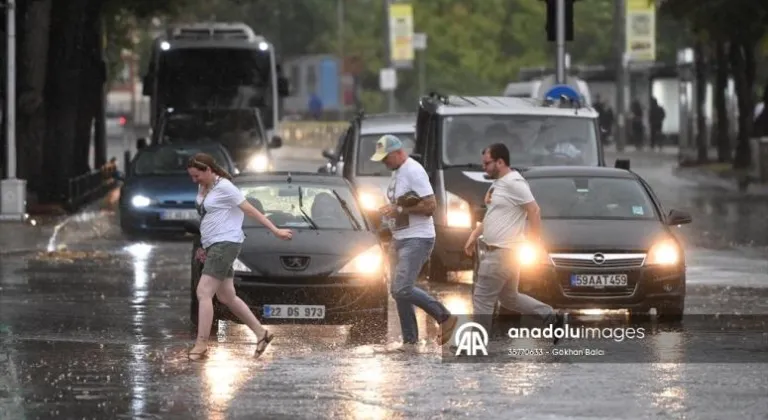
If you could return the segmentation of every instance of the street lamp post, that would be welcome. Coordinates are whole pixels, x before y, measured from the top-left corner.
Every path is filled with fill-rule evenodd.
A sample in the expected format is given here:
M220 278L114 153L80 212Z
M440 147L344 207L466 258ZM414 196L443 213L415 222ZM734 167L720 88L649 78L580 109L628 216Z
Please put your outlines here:
M345 13L344 8L344 0L337 0L337 21L338 29L337 27L338 57L338 94L339 112L340 120L344 120L345 110L345 99L344 95L345 91L344 86L344 68L345 62L344 39L344 24L345 26L344 17Z
M556 56L556 84L564 84L566 79L565 72L566 63L565 65L565 40L566 36L565 32L566 30L565 26L566 18L565 16L566 10L565 0L556 0L556 45L557 49Z
M0 183L0 219L23 221L26 213L26 181L16 178L17 174L16 125L16 0L7 0L6 5L7 31L7 59L6 80L7 84L6 93L6 111L5 109L7 150L6 159L6 177Z

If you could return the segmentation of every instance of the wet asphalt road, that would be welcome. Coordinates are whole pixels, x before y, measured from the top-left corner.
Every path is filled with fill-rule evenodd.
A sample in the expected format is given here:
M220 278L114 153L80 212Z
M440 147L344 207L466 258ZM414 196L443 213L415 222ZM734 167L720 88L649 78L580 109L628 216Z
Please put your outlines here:
M55 258L32 255L0 256L0 419L163 418L191 419L442 418L691 418L695 419L764 418L768 410L768 363L744 363L743 353L739 363L599 363L525 363L471 364L443 363L438 348L428 339L416 355L385 353L385 346L361 344L351 340L347 327L271 327L278 337L263 357L254 361L255 337L242 325L221 323L208 361L191 363L185 355L192 338L188 322L189 300L189 244L182 241L129 242L120 233L111 214L101 213L72 220L58 232L56 242L70 247ZM768 261L765 257L768 197L748 197L713 188L703 188L671 175L671 166L662 160L633 160L633 165L655 188L667 206L692 211L695 224L680 229L689 246L687 314L768 313ZM644 348L652 352L672 348L682 351L707 350L707 341L693 340L680 328L652 332ZM469 283L461 276L449 284L429 287L452 310L465 313L469 307ZM721 343L713 361L723 362L745 346L738 335L711 335L710 339ZM400 340L394 305L390 305L389 342ZM438 331L419 311L420 328L431 340ZM318 162L289 162L292 170L316 170ZM764 333L762 350L768 352ZM533 345L551 348L546 342Z

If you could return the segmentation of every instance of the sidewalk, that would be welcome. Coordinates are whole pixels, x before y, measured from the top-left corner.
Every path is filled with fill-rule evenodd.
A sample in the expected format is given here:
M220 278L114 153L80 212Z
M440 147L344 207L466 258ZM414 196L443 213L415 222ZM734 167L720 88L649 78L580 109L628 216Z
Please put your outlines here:
M107 196L85 206L78 212L72 215L50 216L31 216L24 222L14 222L6 221L0 222L0 256L49 251L49 245L55 247L88 239L99 236L111 225L116 204L114 200L116 189L106 195Z
M0 222L0 256L27 253L45 250L57 224L56 222L49 221L41 223L32 218L25 222ZM35 222L34 226L31 222Z
M722 189L734 192L739 192L760 195L768 195L768 185L751 182L746 190L741 190L739 180L744 172L734 170L731 163L718 163L716 150L710 149L710 163L699 165L691 165L683 166L679 165L679 146L665 146L661 151L646 149L639 151L632 146L627 146L623 152L617 152L614 145L605 146L606 164L612 167L616 159L629 159L631 169L644 168L652 168L662 166L671 166L671 173L679 178L694 182L703 187Z

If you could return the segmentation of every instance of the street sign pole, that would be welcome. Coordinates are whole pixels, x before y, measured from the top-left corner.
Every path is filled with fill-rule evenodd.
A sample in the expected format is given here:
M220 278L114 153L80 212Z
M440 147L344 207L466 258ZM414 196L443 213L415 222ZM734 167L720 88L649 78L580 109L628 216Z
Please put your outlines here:
M385 23L385 33L388 69L392 69L394 72L394 64L392 58L392 51L394 47L391 43L390 12L389 4L394 0L384 0L383 2L385 10L384 9ZM394 88L386 90L382 82L386 78L382 73L380 76L380 80L381 88L387 92L387 96L388 112L393 113L395 109L395 95ZM389 77L389 71L385 74Z
M394 103L394 92L397 86L397 73L396 69L392 68L385 68L380 70L380 89L385 92L387 92L389 99L390 97L389 106L389 111L387 112L393 113L395 112Z
M626 122L625 92L627 85L627 74L626 69L627 65L626 48L626 9L625 0L614 0L614 6L615 42L616 82L615 109L616 125L614 135L616 146L616 150L620 152L624 151L627 139L626 132L627 120Z
M556 84L561 84L565 83L565 13L565 0L556 0L556 43L557 47L556 62Z
M416 51L418 51L418 96L425 94L426 88L426 59L427 37L426 33L414 33L413 40L413 46Z
M6 177L0 184L0 219L23 221L26 211L26 181L17 179L16 120L16 0L7 0L6 5L7 28L6 35L7 46L6 93L6 111L5 109L7 150L6 157Z

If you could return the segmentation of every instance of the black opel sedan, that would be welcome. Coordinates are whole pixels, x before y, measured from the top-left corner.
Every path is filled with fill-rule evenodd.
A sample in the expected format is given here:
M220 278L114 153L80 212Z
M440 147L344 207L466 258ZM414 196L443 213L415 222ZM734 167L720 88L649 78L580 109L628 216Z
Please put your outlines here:
M246 237L241 254L233 265L237 293L264 324L316 324L339 325L352 324L353 333L359 332L376 341L385 340L387 331L388 295L384 253L377 234L361 207L350 182L340 177L310 173L273 173L240 175L233 180L250 202L280 228L291 229L295 232L291 241L278 240L266 227L246 216L243 227ZM197 325L198 305L195 292L203 266L194 257L194 250L201 244L196 240L192 253L191 302L190 313L193 324ZM223 320L238 321L225 306L215 301L215 318ZM196 225L187 228L196 234Z
M682 318L686 292L686 267L684 251L674 232L675 226L691 223L691 215L679 210L665 210L649 185L635 173L624 169L580 167L541 167L526 169L523 173L541 209L543 239L540 245L522 244L509 255L520 267L519 290L557 308L570 309L584 309L629 310L630 314L643 317L654 307L660 319L676 322ZM487 252L500 252L487 247L480 238L476 255L480 259ZM477 280L477 257L474 276Z

